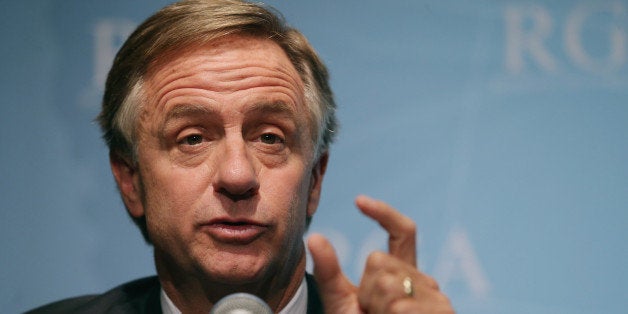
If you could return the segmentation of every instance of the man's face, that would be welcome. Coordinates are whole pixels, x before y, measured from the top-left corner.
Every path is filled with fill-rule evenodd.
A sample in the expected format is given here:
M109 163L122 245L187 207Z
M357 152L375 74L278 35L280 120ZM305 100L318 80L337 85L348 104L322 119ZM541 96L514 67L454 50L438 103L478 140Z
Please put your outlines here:
M204 275L206 279L232 284L252 283L273 276L273 272L291 268L303 258L302 236L305 230L306 215L314 215L325 165L312 160L313 149L307 112L303 97L303 83L283 50L272 41L238 36L232 36L210 45L186 49L151 66L144 82L144 90L147 100L141 113L138 131L138 169L131 169L127 185L116 176L129 211L136 217L146 216L148 231L155 248L156 262L188 275Z

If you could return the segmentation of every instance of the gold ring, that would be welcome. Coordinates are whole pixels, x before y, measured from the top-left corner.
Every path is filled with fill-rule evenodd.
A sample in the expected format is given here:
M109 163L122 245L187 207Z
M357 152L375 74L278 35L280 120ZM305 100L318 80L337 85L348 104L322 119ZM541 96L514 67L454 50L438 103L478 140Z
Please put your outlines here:
M404 294L408 297L413 297L414 295L413 283L411 278L406 276L403 280L403 288Z

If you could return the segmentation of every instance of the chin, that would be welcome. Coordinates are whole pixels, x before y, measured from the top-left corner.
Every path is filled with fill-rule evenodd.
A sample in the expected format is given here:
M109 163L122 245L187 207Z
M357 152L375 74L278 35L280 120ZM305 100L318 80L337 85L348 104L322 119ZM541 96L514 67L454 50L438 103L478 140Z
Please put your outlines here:
M249 284L258 282L269 276L269 269L271 268L268 262L264 257L256 256L243 256L235 254L231 256L222 256L208 261L208 265L204 265L204 271L210 279L224 284L233 285Z

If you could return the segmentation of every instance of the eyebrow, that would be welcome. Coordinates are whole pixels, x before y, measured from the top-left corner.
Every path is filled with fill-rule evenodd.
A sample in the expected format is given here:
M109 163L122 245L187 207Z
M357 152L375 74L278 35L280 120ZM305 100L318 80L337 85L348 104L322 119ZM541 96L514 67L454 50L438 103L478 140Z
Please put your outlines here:
M198 104L183 104L175 107L169 111L164 119L164 124L168 124L168 121L183 117L198 116L217 116L218 114L217 110ZM252 105L243 112L246 114L282 114L287 116L290 118L295 118L296 114L294 109L283 101L276 101L272 102L260 102Z
M170 124L174 121L180 118L205 116L203 117L219 117L219 113L216 109L202 105L190 103L191 104L183 104L176 106L166 114L159 132L163 135ZM295 111L293 107L282 101L273 101L271 102L259 102L252 105L245 109L243 113L246 115L280 115L290 120L295 121L297 120Z
M253 105L245 111L245 114L279 114L283 115L292 120L296 120L296 114L295 109L284 102L280 101L276 101L272 102L263 102L257 103Z
M165 138L166 131L172 123L178 119L188 117L193 117L204 116L208 117L217 116L216 110L207 107L199 104L181 104L183 105L178 105L168 112L162 122L158 132L161 138Z
M164 124L168 124L168 121L179 118L184 117L203 115L217 115L216 110L207 107L202 105L196 104L186 104L180 105L175 107L169 111L164 119Z

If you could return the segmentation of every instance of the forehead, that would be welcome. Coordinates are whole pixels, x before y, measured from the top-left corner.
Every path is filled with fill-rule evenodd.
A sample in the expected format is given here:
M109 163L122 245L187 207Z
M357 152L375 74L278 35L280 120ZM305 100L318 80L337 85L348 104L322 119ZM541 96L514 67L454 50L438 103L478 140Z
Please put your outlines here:
M212 100L231 98L227 103L232 104L232 100L245 101L249 98L258 98L253 101L284 102L292 106L296 112L302 112L309 116L305 107L304 86L299 74L282 48L276 43L269 39L240 35L231 35L209 43L180 47L172 52L163 54L149 65L143 84L145 100L141 116L160 115L166 114L178 102L194 102L204 98ZM201 97L187 97L192 95Z
M269 39L243 35L230 35L204 44L190 45L173 49L162 54L148 66L144 81L153 88L160 88L159 83L165 83L159 80L175 80L203 72L207 74L204 79L218 82L239 79L248 76L262 75L271 76L278 75L287 80L298 90L299 94L303 94L303 83L298 72L283 49L275 42Z

